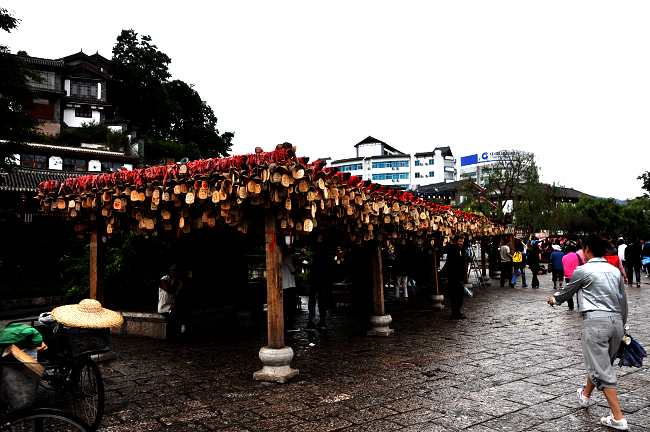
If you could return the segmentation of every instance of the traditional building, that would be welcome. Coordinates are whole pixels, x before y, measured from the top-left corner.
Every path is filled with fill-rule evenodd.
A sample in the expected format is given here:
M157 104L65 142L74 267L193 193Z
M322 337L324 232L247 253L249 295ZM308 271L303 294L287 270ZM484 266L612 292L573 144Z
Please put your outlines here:
M347 172L382 185L405 189L414 189L419 186L440 182L454 181L456 176L456 162L449 147L442 147L436 148L431 152L417 153L413 155L405 153L374 137L369 136L355 145L356 158L334 160L328 161L329 166L336 167L341 171Z
M56 60L34 57L20 54L16 55L30 72L27 83L35 96L24 104L32 117L38 121L40 131L47 135L58 135L64 125L68 127L79 127L86 123L110 123L115 120L113 105L110 98L113 81L111 73L111 61L98 54L89 55L79 52ZM116 127L120 132L122 127Z

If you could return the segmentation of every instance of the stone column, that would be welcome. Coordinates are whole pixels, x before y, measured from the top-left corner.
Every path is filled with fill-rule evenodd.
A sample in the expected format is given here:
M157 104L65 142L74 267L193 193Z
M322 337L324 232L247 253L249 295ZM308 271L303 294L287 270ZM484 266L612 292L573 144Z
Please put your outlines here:
M372 327L368 332L368 336L391 336L395 331L389 327L392 320L390 315L385 314L384 299L384 290L383 273L381 249L381 245L377 242L375 245L371 246L371 257L372 267L371 265L374 310L374 314L370 319Z
M267 329L268 345L260 349L259 357L263 365L262 369L254 373L254 380L261 381L284 383L299 374L299 370L289 367L294 354L291 348L285 346L284 333L283 298L281 279L281 270L280 253L277 243L277 224L273 213L268 211L265 218L265 241L266 263L267 299Z

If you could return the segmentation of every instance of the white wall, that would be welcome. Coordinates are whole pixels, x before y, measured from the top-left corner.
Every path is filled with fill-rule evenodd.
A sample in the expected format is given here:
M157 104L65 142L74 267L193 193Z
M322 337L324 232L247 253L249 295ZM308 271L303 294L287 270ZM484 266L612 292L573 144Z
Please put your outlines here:
M362 144L357 147L357 157L365 157L378 156L382 155L382 145L379 143L371 143L369 144Z
M62 158L59 156L50 156L48 162L48 167L49 169L58 170L62 170L63 168L62 164L63 162Z
M100 172L101 170L101 162L98 160L89 160L88 165L88 171L95 172Z
M65 108L64 111L63 120L66 125L70 127L81 127L83 123L100 123L101 116L99 110L92 110L92 118L82 117L75 117L75 108Z

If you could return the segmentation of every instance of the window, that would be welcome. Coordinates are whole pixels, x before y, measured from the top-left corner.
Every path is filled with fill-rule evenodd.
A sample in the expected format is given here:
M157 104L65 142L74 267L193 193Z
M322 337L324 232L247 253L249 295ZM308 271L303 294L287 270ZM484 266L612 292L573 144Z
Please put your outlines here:
M122 168L123 164L121 162L109 161L111 162L104 161L100 164L102 165L102 170L105 171L118 171Z
M33 77L28 75L26 78L27 85L33 88L37 89L56 90L56 76L55 72L51 71L31 71L35 74Z
M429 173L429 177L434 177L434 171L430 171Z
M63 170L68 171L75 171L82 172L87 171L87 164L86 160L82 159L68 158L63 158Z
M70 96L84 98L88 98L97 99L97 95L98 87L96 82L91 81L87 81L71 80L70 87Z
M417 172L415 174L415 178L421 178L421 173Z
M404 167L408 167L409 165L409 161L388 161L386 162L374 162L372 163L372 167L373 169L380 168L391 168Z
M90 107L91 106L83 106L75 108L75 117L90 118L92 118L92 111Z
M20 165L25 167L34 168L48 168L47 157L45 156L29 154L20 154Z
M434 163L434 159L429 159L429 165L433 165Z
M421 161L420 160L416 160L415 162L415 166L419 166L421 165Z
M373 174L372 176L372 180L408 180L410 174L406 173L387 173L385 174Z
M348 172L362 169L362 164L360 163L356 164L352 164L342 165L338 167L339 171L344 172Z

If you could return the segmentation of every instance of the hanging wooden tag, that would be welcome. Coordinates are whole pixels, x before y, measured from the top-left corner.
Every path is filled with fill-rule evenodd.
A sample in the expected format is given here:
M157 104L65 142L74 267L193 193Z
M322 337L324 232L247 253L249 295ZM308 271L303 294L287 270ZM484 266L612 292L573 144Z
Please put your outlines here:
M195 196L193 191L189 191L185 196L185 203L189 205L193 204Z

